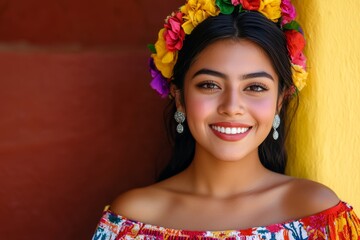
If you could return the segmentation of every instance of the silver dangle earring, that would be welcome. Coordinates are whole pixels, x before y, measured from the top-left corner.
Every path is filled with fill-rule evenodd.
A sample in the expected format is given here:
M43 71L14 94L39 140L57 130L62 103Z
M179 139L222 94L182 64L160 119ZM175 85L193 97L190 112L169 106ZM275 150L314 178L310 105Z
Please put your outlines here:
M174 117L176 121L178 124L176 130L180 135L184 130L184 126L182 124L185 120L185 114L179 111L176 111Z
M278 131L277 133L277 129L280 125L280 121L281 122L280 118L278 114L276 114L273 121L273 131L274 129L273 135L273 139L276 140L278 139L279 135Z

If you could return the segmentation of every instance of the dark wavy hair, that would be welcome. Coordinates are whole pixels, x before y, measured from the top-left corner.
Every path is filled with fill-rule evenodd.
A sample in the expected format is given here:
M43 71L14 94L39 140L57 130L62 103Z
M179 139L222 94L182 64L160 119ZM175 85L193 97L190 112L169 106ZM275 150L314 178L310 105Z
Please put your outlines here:
M287 47L285 35L278 25L257 12L242 12L234 11L235 13L231 15L225 15L221 14L217 16L208 18L198 25L191 34L186 36L182 48L179 52L177 61L173 71L173 78L172 83L181 91L183 100L183 88L185 75L196 56L208 46L216 41L223 39L245 39L254 43L261 47L268 56L279 78L279 85L278 94L284 94L292 84L291 64ZM168 135L173 148L172 156L170 161L158 177L158 181L163 180L176 174L187 168L191 163L193 159L195 151L195 141L187 125L186 120L184 123L184 131L181 135L176 133L176 123L173 117L176 110L175 101L171 99L164 113ZM279 135L279 139L275 141L270 133L258 148L259 155L262 165L273 172L284 173L287 160L287 156L285 147L286 129L286 122L285 115L291 98L285 97L283 101L281 110L279 113L282 123L278 129ZM291 120L294 115L298 104L298 97L292 107Z

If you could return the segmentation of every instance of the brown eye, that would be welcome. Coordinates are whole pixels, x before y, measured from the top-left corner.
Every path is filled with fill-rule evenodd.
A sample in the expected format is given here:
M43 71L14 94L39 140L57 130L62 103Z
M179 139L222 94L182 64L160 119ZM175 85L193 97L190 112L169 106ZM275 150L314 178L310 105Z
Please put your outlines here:
M212 82L204 82L202 83L201 83L197 85L199 88L213 90L220 89L220 88L216 83Z
M262 92L268 90L268 88L262 84L254 84L252 85L247 87L245 90L255 92Z

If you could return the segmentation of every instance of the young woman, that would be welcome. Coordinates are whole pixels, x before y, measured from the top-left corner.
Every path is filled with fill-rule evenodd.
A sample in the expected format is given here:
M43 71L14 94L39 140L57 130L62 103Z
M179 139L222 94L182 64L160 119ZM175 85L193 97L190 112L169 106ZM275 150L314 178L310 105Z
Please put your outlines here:
M335 193L321 184L284 175L286 161L285 142L287 117L295 112L297 104L296 94L303 86L306 78L303 35L300 27L294 20L294 9L289 0L231 0L188 0L186 4L167 18L164 29L161 30L150 61L151 71L153 78L152 87L164 96L170 95L172 99L170 104L169 131L174 143L173 156L169 164L162 174L158 183L144 188L134 189L119 196L105 212L92 239L360 239L360 222L350 206L339 200Z

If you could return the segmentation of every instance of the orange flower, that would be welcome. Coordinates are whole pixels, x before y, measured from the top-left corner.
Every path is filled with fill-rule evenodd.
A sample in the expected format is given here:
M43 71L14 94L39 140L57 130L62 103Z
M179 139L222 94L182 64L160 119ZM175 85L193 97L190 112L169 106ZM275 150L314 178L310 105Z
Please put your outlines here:
M260 6L260 0L240 0L241 6L242 4L243 9L250 10L258 10Z

